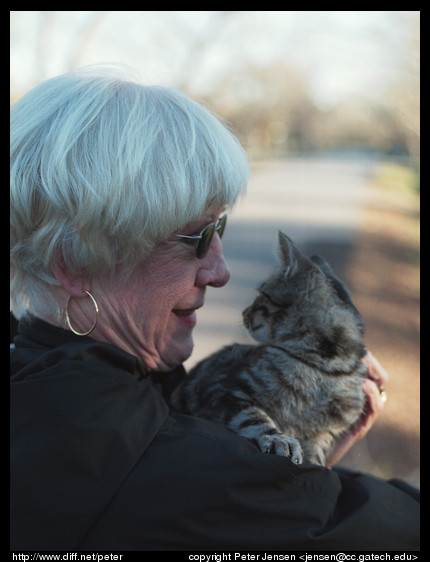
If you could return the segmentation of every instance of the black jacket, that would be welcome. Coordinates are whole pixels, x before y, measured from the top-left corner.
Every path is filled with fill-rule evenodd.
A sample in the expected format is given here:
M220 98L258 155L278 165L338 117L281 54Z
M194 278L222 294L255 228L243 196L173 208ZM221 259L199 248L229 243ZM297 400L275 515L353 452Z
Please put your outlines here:
M185 374L182 369L148 378L136 358L113 346L96 342L89 337L79 337L38 320L21 324L11 354L11 550L61 550L215 550L418 550L419 505L413 490L399 483L388 483L369 476L308 465L296 466L284 457L261 454L254 445L219 425L171 411L158 387L161 379L172 385Z

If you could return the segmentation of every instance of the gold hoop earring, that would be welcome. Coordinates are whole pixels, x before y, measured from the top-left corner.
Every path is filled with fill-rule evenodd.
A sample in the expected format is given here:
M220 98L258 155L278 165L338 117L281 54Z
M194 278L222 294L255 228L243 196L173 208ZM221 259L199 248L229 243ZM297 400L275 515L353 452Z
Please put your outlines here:
M72 327L69 316L68 309L69 305L72 295L70 295L67 301L66 308L66 321L68 326L73 333L79 336L84 336L88 335L93 332L97 324L98 320L98 314L99 310L98 305L96 301L90 292L86 290L82 290L91 298L95 308L96 314L95 320L92 326L88 331L84 332L79 332Z

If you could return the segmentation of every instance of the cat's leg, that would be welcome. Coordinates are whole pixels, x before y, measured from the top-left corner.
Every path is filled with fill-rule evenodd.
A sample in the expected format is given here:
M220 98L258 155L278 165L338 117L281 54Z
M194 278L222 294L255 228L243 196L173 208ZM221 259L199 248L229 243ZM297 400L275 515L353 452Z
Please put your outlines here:
M303 439L302 444L305 460L310 463L325 466L326 457L333 446L335 435L329 432L322 432L312 437Z
M256 443L263 453L271 454L275 454L288 457L297 464L303 463L303 452L299 441L282 433L271 418L264 411L253 405L242 410L233 417L228 424L229 428L233 431Z

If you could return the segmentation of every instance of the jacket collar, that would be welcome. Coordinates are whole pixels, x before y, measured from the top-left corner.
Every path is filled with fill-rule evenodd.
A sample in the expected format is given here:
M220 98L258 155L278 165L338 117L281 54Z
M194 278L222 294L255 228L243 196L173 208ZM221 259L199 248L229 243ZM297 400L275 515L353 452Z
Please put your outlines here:
M148 372L145 367L136 357L113 345L103 342L99 342L88 336L78 336L70 331L53 325L38 318L30 316L19 322L16 335L13 341L13 345L17 349L27 348L30 352L38 350L39 355L43 348L47 351L60 347L65 350L72 359L74 354L80 358L85 351L92 360L117 366L140 379L148 376Z

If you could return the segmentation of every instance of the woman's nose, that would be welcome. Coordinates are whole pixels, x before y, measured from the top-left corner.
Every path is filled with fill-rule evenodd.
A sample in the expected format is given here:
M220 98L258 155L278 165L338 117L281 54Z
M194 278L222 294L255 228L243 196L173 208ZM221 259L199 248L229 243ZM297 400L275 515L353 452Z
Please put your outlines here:
M221 287L225 285L230 280L230 270L224 257L222 243L221 239L217 233L215 233L206 256L200 260L200 267L196 279L196 285L202 287L206 286Z

